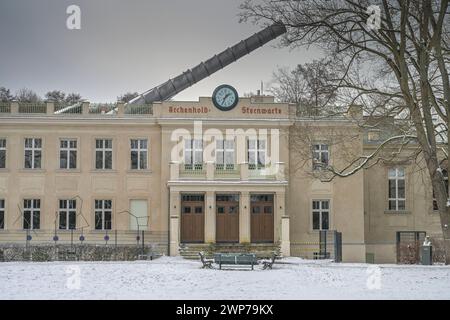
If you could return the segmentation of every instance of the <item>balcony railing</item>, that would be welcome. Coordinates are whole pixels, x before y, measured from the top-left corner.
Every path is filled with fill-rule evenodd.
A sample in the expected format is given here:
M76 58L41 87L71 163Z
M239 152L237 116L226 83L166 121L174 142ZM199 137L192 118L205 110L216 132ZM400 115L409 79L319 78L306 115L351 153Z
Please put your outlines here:
M182 164L181 167L180 172L179 170L180 177L184 177L201 178L206 176L206 172L204 164Z
M57 117L78 115L87 116L97 116L104 115L109 117L114 116L119 117L137 115L145 117L153 117L153 105L135 105L125 106L125 104L121 102L113 103L91 103L84 101L73 104L69 104L64 102L58 102L50 101L33 103L12 101L4 102L0 102L0 116L16 115L25 116L41 115L52 116L59 116Z
M266 166L262 164L248 164L248 175L250 179L254 178L255 179L266 179L271 180L276 179L276 173L270 166Z
M243 181L256 179L257 180L270 180L285 181L284 163L279 162L273 165L269 166L256 165L244 163L240 164L217 164L210 162L203 164L186 164L175 162L170 163L170 171L171 180L174 181L181 179L204 179L209 181L213 180L232 179L238 179Z
M240 176L240 167L234 164L216 164L215 167L215 175L219 177L223 177L234 178L234 177L239 178Z

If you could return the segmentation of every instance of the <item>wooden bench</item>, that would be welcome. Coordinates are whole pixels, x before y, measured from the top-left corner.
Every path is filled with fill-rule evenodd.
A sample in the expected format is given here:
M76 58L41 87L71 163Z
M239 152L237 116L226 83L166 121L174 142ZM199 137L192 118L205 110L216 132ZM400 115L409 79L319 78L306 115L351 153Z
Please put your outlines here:
M212 264L214 261L215 260L205 258L205 254L203 252L199 252L200 259L203 265L202 268L204 268L213 269Z
M278 257L275 253L274 253L271 258L272 259L268 260L262 261L263 265L263 270L270 269L272 269L272 267L275 261Z
M218 254L214 254L214 262L218 264L219 264L219 269L222 269L222 265L227 265L244 266L246 265L251 266L251 269L254 270L254 265L258 264L257 258L255 254L230 253L216 253Z

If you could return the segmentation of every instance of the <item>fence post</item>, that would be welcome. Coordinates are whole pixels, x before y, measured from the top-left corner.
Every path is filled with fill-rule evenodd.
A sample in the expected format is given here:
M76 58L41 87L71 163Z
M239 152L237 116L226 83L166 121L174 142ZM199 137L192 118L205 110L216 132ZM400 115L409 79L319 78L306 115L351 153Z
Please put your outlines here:
M142 255L144 255L145 250L144 235L144 230L142 230Z
M334 234L334 246L335 262L342 262L342 233L340 232L335 231Z

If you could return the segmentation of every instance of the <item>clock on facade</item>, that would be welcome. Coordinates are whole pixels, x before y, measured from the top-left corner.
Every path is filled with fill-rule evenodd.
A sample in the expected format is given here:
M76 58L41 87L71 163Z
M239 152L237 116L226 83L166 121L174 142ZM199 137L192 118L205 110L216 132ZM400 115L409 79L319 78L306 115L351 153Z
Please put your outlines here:
M223 111L233 110L232 109L237 105L239 98L236 89L229 85L221 85L215 89L212 96L213 104L219 109Z

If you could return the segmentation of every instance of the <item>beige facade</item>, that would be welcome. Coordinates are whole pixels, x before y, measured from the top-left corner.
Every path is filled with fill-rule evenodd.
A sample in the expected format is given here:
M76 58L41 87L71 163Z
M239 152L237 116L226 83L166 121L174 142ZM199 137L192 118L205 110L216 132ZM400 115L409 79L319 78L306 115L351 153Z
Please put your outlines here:
M0 168L0 199L4 200L4 225L0 232L0 244L24 242L24 216L26 199L39 199L39 229L28 231L34 242L51 242L56 229L60 241L68 242L70 237L84 235L87 242L104 243L106 233L118 243L135 243L137 230L131 213L137 201L147 214L139 223L139 231L145 231L145 241L161 246L169 255L178 255L180 244L186 231L186 221L183 200L185 195L202 195L201 220L192 215L192 219L202 224L201 243L215 243L217 238L219 209L216 204L219 195L235 195L238 200L238 242L245 244L254 241L256 232L268 236L271 242L279 244L282 254L312 258L317 250L318 234L317 225L342 232L343 244L343 262L365 262L367 254L377 262L396 262L396 232L403 230L439 234L439 217L432 209L432 195L412 164L406 164L406 210L388 211L388 166L379 165L346 178L336 178L329 182L321 182L314 174L312 159L306 161L304 155L311 153L311 143L327 146L327 157L334 166L341 167L350 156L371 150L371 145L365 143L364 133L348 119L313 120L297 118L293 106L273 102L273 97L242 98L233 110L221 111L214 107L211 98L201 98L196 102L169 101L155 104L144 113L129 112L120 102L114 112L104 114L93 112L85 102L77 113L57 114L53 102L40 106L20 106L16 103L0 106L0 139L6 140L6 168ZM198 166L187 164L185 140L196 140L198 131L205 140L201 149L206 150L209 141L215 142L218 136L232 136L234 147L232 166L217 166L214 155L209 158L205 150ZM76 199L76 230L61 230L60 200ZM60 169L61 139L76 140L76 166L70 169ZM26 139L39 138L42 145L36 149L42 154L40 168L25 168ZM144 168L132 169L132 140L145 140L144 154L138 156ZM269 230L253 216L257 200L271 203L260 208L274 220ZM111 169L96 169L98 153L111 151L112 159ZM270 170L253 164L249 155L252 151L254 156L270 159ZM334 146L332 141L336 135L351 137L345 148ZM293 133L293 128L307 129L314 140L303 140ZM248 140L266 141L261 149L254 149ZM98 140L108 140L108 148L99 148ZM104 209L102 200L110 201L112 207ZM111 227L104 228L104 221L111 221ZM188 150L194 158L195 146Z

